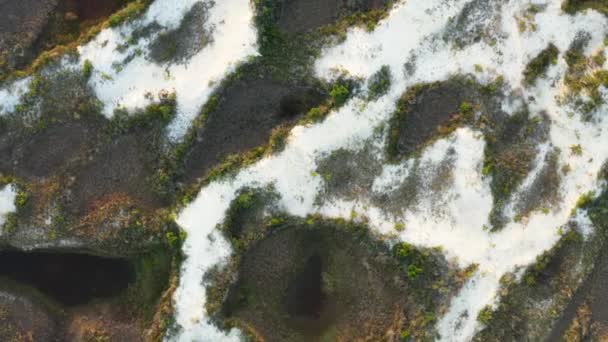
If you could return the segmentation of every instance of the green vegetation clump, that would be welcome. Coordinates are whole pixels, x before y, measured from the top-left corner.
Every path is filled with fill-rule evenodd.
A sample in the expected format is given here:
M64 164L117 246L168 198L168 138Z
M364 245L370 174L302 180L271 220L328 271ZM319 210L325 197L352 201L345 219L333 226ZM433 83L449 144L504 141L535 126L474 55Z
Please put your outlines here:
M29 195L27 191L27 190L20 188L17 192L15 203L18 208L22 208L25 207L29 200Z
M572 213L574 214L574 212L578 209L584 209L590 206L596 196L596 194L593 190L582 195L578 198Z
M380 70L370 77L368 82L369 96L370 99L376 99L387 93L390 88L391 84L391 71L389 66L383 65Z
M82 72L84 78L88 80L92 75L93 69L94 69L93 65L91 61L87 59L87 60L84 61Z
M412 245L405 242L401 242L393 247L393 255L403 263L403 268L405 271L408 278L413 281L417 279L426 272L430 272L433 268L432 256L429 250L416 248Z
M608 71L601 69L606 59L603 50L589 57L585 56L584 49L587 45L590 39L589 35L579 35L577 38L566 52L564 57L568 66L564 81L568 88L568 92L565 100L572 104L583 113L585 119L589 119L588 115L597 109L604 101L600 88L604 87L608 87Z
M130 113L124 109L119 108L114 111L114 115L108 125L109 132L113 134L122 134L139 129L148 129L157 125L163 127L169 123L174 117L176 113L176 95L173 93L163 93L159 95L159 101L151 104L142 110L138 110L134 113Z
M478 313L477 320L481 323L485 325L487 325L491 320L493 316L493 311L490 305L486 306Z
M126 7L112 15L108 19L108 27L114 27L118 26L126 22L132 20L136 18L144 12L148 7L152 1L150 0L137 0L129 3Z
M161 294L167 287L172 265L172 258L171 254L164 251L160 248L149 252L137 257L133 260L135 272L135 282L131 285L127 291L127 300L132 303L132 307L142 313L146 319L151 319L155 312L156 306Z
M529 63L524 71L524 82L528 85L533 85L536 80L541 76L545 74L550 65L554 64L553 65L557 64L557 59L559 54L559 50L555 45L551 43L548 47L543 50L535 57Z
M341 84L337 84L331 89L330 94L333 99L336 106L339 107L343 105L347 100L348 99L350 94L350 90L345 86Z
M579 144L575 144L577 145L573 145L570 147L571 153L572 155L581 156L583 152L582 146Z

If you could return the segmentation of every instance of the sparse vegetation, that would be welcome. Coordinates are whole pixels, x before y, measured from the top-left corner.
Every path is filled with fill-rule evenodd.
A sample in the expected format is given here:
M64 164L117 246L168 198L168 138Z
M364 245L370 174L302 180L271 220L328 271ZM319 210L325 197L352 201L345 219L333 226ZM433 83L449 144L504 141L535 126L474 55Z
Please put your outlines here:
M144 12L152 1L150 0L136 0L129 3L126 7L119 11L111 15L108 19L107 25L110 27L115 27L120 25L137 17Z
M528 85L533 85L536 80L540 77L545 74L550 65L556 65L559 52L558 48L554 44L549 44L549 46L543 50L535 57L531 60L524 71L524 82Z
M477 320L481 323L485 325L487 325L491 320L493 316L493 310L490 306L486 306L478 313Z
M345 86L341 84L337 84L331 89L330 94L333 99L336 106L339 107L343 105L349 97L350 93L349 89Z
M376 99L383 95L387 93L390 88L391 84L391 76L392 78L390 67L385 65L368 80L369 97L371 99Z
M82 73L84 78L88 80L92 75L94 67L91 61L87 59L87 60L84 61Z
M516 17L518 28L521 34L527 31L536 31L538 27L535 21L535 15L541 11L541 8L537 6L532 4L520 15Z
M130 113L126 110L121 108L115 110L114 114L108 126L110 134L121 134L138 129L149 129L156 125L163 127L169 123L175 117L176 103L176 98L174 93L161 92L158 97L158 101L149 105L144 110L138 110L134 113Z
M570 147L571 153L571 154L576 156L580 156L584 153L583 152L582 148L580 144L575 144L577 145L573 145Z

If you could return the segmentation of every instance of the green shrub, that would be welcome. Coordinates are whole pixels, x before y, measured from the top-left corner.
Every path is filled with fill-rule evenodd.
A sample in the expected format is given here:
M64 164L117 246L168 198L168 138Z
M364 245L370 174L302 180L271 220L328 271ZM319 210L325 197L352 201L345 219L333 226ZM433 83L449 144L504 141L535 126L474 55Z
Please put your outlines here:
M370 77L368 89L369 89L369 96L371 99L375 99L387 93L390 88L391 84L391 74L390 67L386 65L383 65L380 70Z
M29 193L28 195L27 191L23 190L19 189L21 190L18 190L15 201L16 206L19 208L21 208L25 206L29 200Z
M549 46L542 51L534 58L530 62L526 67L524 71L524 82L528 85L532 85L541 75L545 74L548 68L552 64L556 64L559 53L558 49L554 44L549 44Z
M571 151L572 154L578 156L582 155L583 152L582 147L580 144L576 144L578 145L573 145L570 147Z
M477 320L481 323L485 325L489 324L493 317L493 312L492 308L488 305L487 305L480 311L477 317Z
M413 264L411 265L409 265L407 271L408 278L413 280L423 273L423 268L417 265Z
M330 94L333 99L336 106L339 107L343 105L348 99L350 92L348 88L341 84L336 84L331 90Z
M394 247L394 253L396 257L402 260L403 260L407 258L412 254L415 249L413 245L403 242L401 243L400 243Z
M245 192L245 193L240 194L236 199L235 203L238 208L245 209L250 209L254 202L254 197L253 193L249 192Z
M92 63L89 59L85 60L83 65L82 74L85 79L89 79L91 76L94 68Z
M397 232L401 232L405 230L406 227L404 223L400 222L399 222L395 224L394 228Z

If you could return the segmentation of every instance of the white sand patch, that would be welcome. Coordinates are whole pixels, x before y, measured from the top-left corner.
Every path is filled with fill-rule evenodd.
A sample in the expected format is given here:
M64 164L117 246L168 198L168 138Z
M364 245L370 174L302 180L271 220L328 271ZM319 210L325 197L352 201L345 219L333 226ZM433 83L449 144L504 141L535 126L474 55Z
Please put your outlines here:
M79 48L82 63L89 59L93 64L95 71L90 81L98 97L104 104L104 114L110 118L116 108L133 109L143 107L151 101L145 97L146 93L158 94L161 90L174 91L177 96L177 117L170 127L170 137L177 139L183 135L213 91L226 76L249 57L257 54L256 31L253 25L253 10L248 0L203 1L207 3L214 3L210 9L209 19L204 25L212 35L212 42L191 58L183 63L169 63L157 64L146 58L146 52L152 39L142 39L137 45L131 46L121 53L115 49L126 42L136 26L141 27L156 22L169 28L176 28L184 16L197 0L172 1L168 0L156 0L141 20L126 26L104 30L91 42ZM145 52L136 56L119 70L112 67L116 63L122 63L127 56L133 55L138 49Z
M29 90L29 86L31 78L27 77L19 80L0 89L0 116L14 111L16 106L20 103L21 96L25 94Z
M0 191L0 237L3 232L2 230L3 226L6 221L6 216L11 213L16 211L15 201L17 194L13 186L11 185L5 185Z
M588 215L588 212L585 210L578 209L577 212L572 221L576 224L576 228L586 240L595 232L595 228Z
M511 1L502 8L502 37L492 47L482 42L457 50L437 38L449 19L457 14L468 1L406 1L396 6L388 17L371 33L352 28L343 44L327 50L317 62L317 72L320 77L331 78L335 76L334 70L343 69L355 76L370 77L383 65L389 65L394 72L394 82L388 94L364 107L355 98L321 124L294 128L287 148L281 154L267 158L240 173L234 180L213 184L201 190L199 197L180 215L179 223L189 234L185 249L188 259L184 265L182 281L176 294L177 320L184 328L184 332L177 340L208 339L218 333L207 323L202 305L205 301L205 289L200 283L202 276L212 263L225 258L230 252L228 245L214 232L215 243L210 243L207 237L222 220L224 212L237 189L245 185L273 184L282 197L281 203L290 214L301 215L316 213L349 218L352 209L370 218L370 225L381 232L389 232L396 222L406 222L408 229L399 236L405 241L427 247L441 246L447 257L464 267L472 263L479 263L479 270L454 299L449 310L436 325L443 341L468 341L478 329L476 318L480 308L496 303L500 276L534 262L537 255L552 247L559 238L558 229L569 221L571 211L580 195L597 187L596 176L602 164L608 158L607 121L588 123L581 121L579 116L569 117L556 98L560 93L560 81L566 68L563 59L532 89L524 90L524 98L535 98L530 105L533 115L545 110L551 121L550 144L561 149L559 165L570 164L572 171L564 178L559 190L563 202L550 214L534 213L523 222L511 222L497 234L485 231L492 204L489 180L481 175L484 143L481 135L469 129L459 129L452 135L428 148L423 157L431 162L440 160L441 152L448 145L456 150L452 184L442 196L446 204L442 213L434 212L428 198L399 218L390 218L379 208L370 207L365 197L353 202L337 200L318 209L313 202L323 180L314 176L315 156L340 148L360 149L363 140L371 138L374 127L387 121L400 94L412 84L446 79L452 74L473 72L477 63L485 66L478 78L483 81L502 74L511 89L521 88L522 72L529 61L552 42L563 52L581 29L593 34L589 51L599 48L607 27L605 18L591 11L572 17L564 15L560 9L561 1L533 1L547 7L535 17L538 30L520 33L514 16L526 10L530 1ZM374 184L374 190L392 189L405 179L409 165L406 161L399 165L387 166ZM584 156L573 156L567 152L572 144L581 144ZM415 61L414 73L406 77L403 66L406 61ZM534 172L523 184L529 186L538 172ZM514 111L518 104L506 103L505 107Z

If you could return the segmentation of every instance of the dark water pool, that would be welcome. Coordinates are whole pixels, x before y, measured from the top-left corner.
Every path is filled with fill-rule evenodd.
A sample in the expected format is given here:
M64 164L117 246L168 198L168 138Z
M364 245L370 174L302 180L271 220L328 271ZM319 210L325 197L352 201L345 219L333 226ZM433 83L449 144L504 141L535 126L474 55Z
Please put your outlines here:
M134 279L134 271L131 263L127 260L101 257L71 253L61 254L37 252L33 253L11 251L9 252L0 252L0 277L4 277L36 288L45 294L66 305L74 305L83 304L95 298L111 297L119 294L126 289Z

